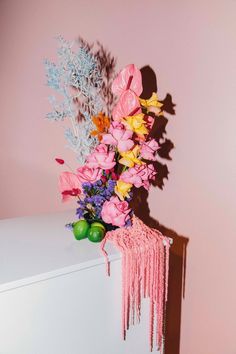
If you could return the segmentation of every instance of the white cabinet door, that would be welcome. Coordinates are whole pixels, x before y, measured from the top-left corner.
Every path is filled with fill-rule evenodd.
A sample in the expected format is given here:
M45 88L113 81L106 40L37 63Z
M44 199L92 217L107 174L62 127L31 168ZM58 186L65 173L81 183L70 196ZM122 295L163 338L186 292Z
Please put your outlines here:
M85 269L0 293L0 354L149 354L148 335L148 300L143 303L141 323L131 328L127 333L127 338L124 342L121 335L121 260L116 260L111 263L111 276L107 277L105 271L105 265L101 264Z

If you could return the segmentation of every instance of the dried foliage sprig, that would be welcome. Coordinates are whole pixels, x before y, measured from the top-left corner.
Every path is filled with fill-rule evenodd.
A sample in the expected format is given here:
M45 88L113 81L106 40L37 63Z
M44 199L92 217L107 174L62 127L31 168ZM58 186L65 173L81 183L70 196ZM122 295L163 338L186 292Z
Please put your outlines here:
M66 127L64 134L69 146L76 154L80 165L84 164L86 156L90 153L97 143L97 138L90 135L93 125L91 117L102 111L109 113L114 102L114 97L111 91L111 84L115 74L115 59L105 49L99 42L96 48L80 37L77 42L77 50L73 50L75 43L67 41L61 36L57 37L59 45L57 52L58 60L57 64L46 59L45 66L48 86L57 92L57 96L50 96L49 100L52 106L52 112L47 114L47 118L54 121L62 121L68 118L72 127Z

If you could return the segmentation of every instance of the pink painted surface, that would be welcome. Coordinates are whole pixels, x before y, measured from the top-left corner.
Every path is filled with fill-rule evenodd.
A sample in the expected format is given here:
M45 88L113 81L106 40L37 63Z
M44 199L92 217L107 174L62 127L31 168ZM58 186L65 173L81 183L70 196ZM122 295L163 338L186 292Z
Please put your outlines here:
M99 39L118 59L119 69L132 61L139 67L149 64L156 71L160 98L170 92L177 107L175 116L170 117L167 128L168 136L176 145L172 155L173 161L168 164L171 173L163 191L152 188L149 199L151 215L162 224L189 239L187 253L185 298L182 303L180 354L236 354L235 330L236 326L236 288L235 281L236 259L235 255L236 239L236 160L236 109L235 100L236 78L235 68L236 56L235 43L236 23L235 18L236 4L234 0L205 1L201 0L186 1L119 1L43 0L39 2L27 0L2 0L0 4L0 38L1 48L0 71L1 83L0 106L1 123L0 218L33 214L71 208L73 204L62 205L57 188L57 177L61 168L54 161L54 157L62 157L75 166L73 155L64 148L65 143L61 126L43 119L50 106L47 102L48 90L45 85L43 58L55 56L55 36L60 33L68 39L81 35L90 40ZM173 351L167 354L178 354Z

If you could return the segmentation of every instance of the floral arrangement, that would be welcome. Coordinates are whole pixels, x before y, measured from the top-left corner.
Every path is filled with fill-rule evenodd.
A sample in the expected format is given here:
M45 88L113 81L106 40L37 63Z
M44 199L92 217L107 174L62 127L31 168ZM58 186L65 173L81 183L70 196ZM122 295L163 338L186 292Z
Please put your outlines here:
M149 189L151 180L156 176L154 165L150 162L156 159L155 154L158 148L157 140L148 137L155 118L150 113L160 114L162 105L158 100L156 92L148 101L139 97L142 91L142 83L141 72L132 64L124 68L118 75L112 85L112 92L120 98L112 112L111 119L101 112L97 115L91 117L96 128L90 131L90 135L99 137L97 144L86 157L84 165L77 168L76 172L65 171L60 174L59 187L64 201L71 197L78 198L78 207L76 213L78 219L97 220L109 226L117 227L130 226L133 212L130 206L133 188L144 188Z
M58 65L45 61L49 88L53 88L64 96L64 100L61 104L56 103L55 97L49 97L55 111L47 115L48 119L61 120L68 116L74 129L66 128L65 135L72 148L76 153L80 164L76 171L65 171L61 173L59 180L59 187L63 202L74 197L78 204L76 214L78 219L100 222L106 228L102 230L131 225L133 212L130 204L133 194L133 189L143 187L148 190L150 186L150 181L154 179L157 172L151 162L156 160L155 154L159 147L157 141L149 137L155 118L162 114L161 105L155 92L148 101L139 97L143 91L141 71L133 64L125 67L111 83L111 95L117 96L118 102L114 105L110 118L107 114L107 110L102 111L103 103L100 93L102 86L102 77L98 70L100 66L96 56L91 54L89 47L84 44L77 53L72 51L72 45L59 36L60 47L58 53L60 61ZM84 237L85 233L84 229L89 230L87 223L81 223L76 226L75 235L79 239ZM60 164L64 164L64 160L57 158L56 161ZM73 228L75 223L66 226Z
M60 46L58 50L59 63L45 62L48 81L48 86L56 90L64 98L59 103L55 97L49 98L54 110L46 116L51 120L58 121L69 119L71 127L65 127L65 136L72 150L76 153L79 164L76 170L72 170L62 158L55 158L58 164L67 166L68 170L61 173L59 179L59 189L64 203L73 197L77 203L76 214L78 221L65 225L74 232L75 238L79 240L87 237L91 242L101 242L100 247L106 259L108 275L110 272L109 261L105 246L109 241L122 253L122 331L124 340L131 320L140 320L142 297L150 297L149 344L152 352L155 330L156 332L156 348L164 351L164 317L167 299L168 283L169 249L172 240L162 235L159 231L150 228L135 216L132 204L135 195L134 191L140 188L148 190L157 173L155 168L156 154L159 147L157 140L150 134L156 119L163 114L163 106L154 91L149 99L140 98L143 89L141 71L133 64L128 65L115 77L114 73L115 59L100 46L98 51L80 38L78 52L72 51L72 44L59 37Z

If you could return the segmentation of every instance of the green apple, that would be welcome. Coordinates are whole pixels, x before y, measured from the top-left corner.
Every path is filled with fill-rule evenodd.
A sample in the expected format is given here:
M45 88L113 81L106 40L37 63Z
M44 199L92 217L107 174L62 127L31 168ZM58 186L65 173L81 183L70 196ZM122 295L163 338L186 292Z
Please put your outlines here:
M76 239L79 240L86 238L88 236L88 232L90 228L90 227L89 223L85 220L79 220L73 224L73 232Z
M89 229L88 234L88 239L92 242L98 242L102 241L102 240L104 237L105 233L105 229L103 226L103 228L100 226L95 226L97 225L93 226Z

